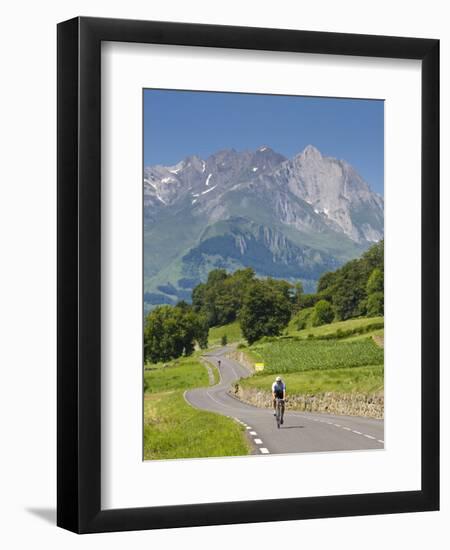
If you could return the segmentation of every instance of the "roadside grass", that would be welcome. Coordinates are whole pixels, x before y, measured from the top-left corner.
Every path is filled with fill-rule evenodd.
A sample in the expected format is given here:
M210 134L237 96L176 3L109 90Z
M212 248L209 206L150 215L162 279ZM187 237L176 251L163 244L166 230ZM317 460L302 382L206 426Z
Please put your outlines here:
M228 343L234 343L239 342L243 340L243 338L239 322L235 320L235 322L226 325L215 327L211 327L209 331L208 341L210 346L221 345L221 340L223 335L226 335Z
M328 392L341 393L376 393L382 391L384 386L384 369L383 365L370 366L299 372L284 374L283 379L287 386L288 395L301 394L315 394ZM244 388L254 388L260 390L270 391L274 376L270 374L259 373L251 377L240 380L239 385Z
M220 415L195 409L186 402L182 391L171 391L155 394L146 394L144 398L144 460L157 459L192 458L249 455L250 447L245 437L243 426L237 424L230 419Z
M159 459L194 458L224 456L235 456L248 455L251 451L243 427L232 420L221 415L193 408L184 398L184 391L192 388L209 386L209 379L206 367L200 362L197 353L192 356L181 358L166 364L147 364L144 373L144 460ZM213 365L209 365L214 375L214 384L219 381L219 370Z
M265 372L274 373L300 372L311 370L322 370L342 368L349 368L383 364L384 360L383 349L376 345L370 336L362 339L349 342L345 340L302 340L278 339L270 342L254 344L251 348L250 356L254 359L264 362L265 366Z
M146 367L152 370L144 370L144 376L146 393L155 393L164 392L169 390L184 389L182 390L198 387L204 387L209 385L209 380L207 371L204 365L203 366L194 355L190 357L184 357L168 363L165 367L163 363L153 364L147 364Z
M220 381L220 375L218 367L212 364L213 363L208 363L208 365L210 368L213 374L214 378L214 385L218 384Z

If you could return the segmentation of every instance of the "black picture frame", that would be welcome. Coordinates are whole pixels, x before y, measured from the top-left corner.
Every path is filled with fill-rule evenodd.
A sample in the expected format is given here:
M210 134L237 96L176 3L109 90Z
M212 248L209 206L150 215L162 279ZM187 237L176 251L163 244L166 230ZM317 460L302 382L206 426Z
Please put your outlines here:
M78 17L58 24L58 132L58 267L57 484L57 525L77 533L87 533L316 518L438 510L439 506L439 40L425 39L179 23ZM101 387L100 348L101 326L100 214L101 210L100 168L101 164L100 133L101 122L100 53L102 41L145 43L228 48L422 60L422 244L422 324L421 390L422 394L421 459L421 491L413 491L215 503L101 510L101 426L100 403Z

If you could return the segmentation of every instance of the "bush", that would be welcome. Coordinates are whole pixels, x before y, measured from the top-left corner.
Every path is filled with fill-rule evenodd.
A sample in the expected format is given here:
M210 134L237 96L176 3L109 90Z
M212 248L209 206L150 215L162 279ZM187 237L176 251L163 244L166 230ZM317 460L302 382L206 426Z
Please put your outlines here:
M299 304L300 308L304 309L312 307L314 307L317 302L321 299L321 295L319 294L314 293L310 294L302 294L299 299Z
M326 324L328 324L332 322L334 318L334 312L333 308L329 302L325 300L321 300L316 303L314 310L313 317L313 326L320 326Z
M314 310L314 308L304 308L297 313L293 321L294 324L297 330L303 330L307 328L312 314Z
M227 337L226 333L225 335L224 333L221 338L221 344L222 346L226 346L228 342Z

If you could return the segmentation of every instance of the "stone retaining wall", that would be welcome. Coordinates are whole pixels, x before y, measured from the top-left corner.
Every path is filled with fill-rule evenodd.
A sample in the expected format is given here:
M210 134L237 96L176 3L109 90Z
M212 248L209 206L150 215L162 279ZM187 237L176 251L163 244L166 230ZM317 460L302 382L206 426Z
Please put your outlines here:
M358 416L363 416L381 419L384 417L384 397L383 393L373 394L366 394L350 393L346 394L329 392L312 395L289 395L287 399L286 409L310 412L318 412L341 415ZM261 407L272 408L272 401L271 392L259 390L252 388L242 388L238 383L230 391L230 393L244 402Z
M254 361L252 361L246 353L240 350L234 350L226 354L227 357L236 361L247 368L253 373L254 373L255 369L254 365Z

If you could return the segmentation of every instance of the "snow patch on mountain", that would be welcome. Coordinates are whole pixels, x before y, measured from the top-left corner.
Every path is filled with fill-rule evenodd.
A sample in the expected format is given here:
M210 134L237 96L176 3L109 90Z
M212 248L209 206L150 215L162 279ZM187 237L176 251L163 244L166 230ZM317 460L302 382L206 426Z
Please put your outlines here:
M204 195L210 192L216 188L218 186L216 185L212 187L207 190L204 191L200 194L203 195Z

